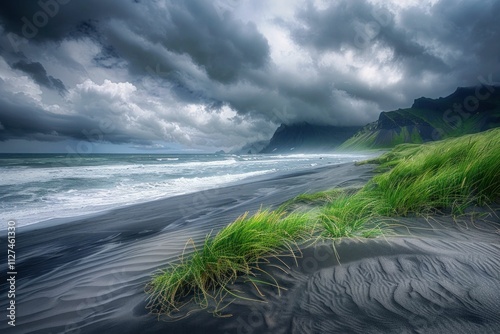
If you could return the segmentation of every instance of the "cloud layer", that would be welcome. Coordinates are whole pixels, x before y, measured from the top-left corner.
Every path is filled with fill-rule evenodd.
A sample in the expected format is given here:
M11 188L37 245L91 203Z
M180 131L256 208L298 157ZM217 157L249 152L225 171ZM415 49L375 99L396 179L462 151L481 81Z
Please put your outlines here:
M497 19L500 9L499 1L370 1L366 0L312 1L242 1L222 0L211 2L199 0L173 1L101 1L39 0L20 4L8 1L0 3L0 139L4 144L19 139L36 141L95 140L144 148L175 143L185 148L231 148L252 141L269 138L278 124L304 122L338 125L362 125L376 119L380 111L407 106L419 96L439 97L450 93L458 86L477 85L479 76L500 79L500 24Z

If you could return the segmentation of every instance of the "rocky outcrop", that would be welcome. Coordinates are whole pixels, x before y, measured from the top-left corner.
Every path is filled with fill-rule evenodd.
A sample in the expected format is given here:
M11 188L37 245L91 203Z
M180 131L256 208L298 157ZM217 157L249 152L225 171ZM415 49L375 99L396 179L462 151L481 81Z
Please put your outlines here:
M260 153L280 153L321 151L334 149L358 131L362 127L340 127L332 126L314 125L307 123L302 123L298 124L288 125L283 124L277 129L269 143Z
M459 87L450 96L434 99L423 97L415 99L411 108L382 112L379 116L378 120L365 126L352 137L342 144L340 148L347 149L387 148L402 143L421 143L483 131L500 126L500 86L495 86L481 87Z

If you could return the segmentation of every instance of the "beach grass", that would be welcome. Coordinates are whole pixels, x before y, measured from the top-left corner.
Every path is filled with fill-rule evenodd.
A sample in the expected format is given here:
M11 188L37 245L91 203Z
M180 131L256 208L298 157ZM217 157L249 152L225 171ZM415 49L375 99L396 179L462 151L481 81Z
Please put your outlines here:
M229 294L238 297L226 287L243 275L251 277L262 271L258 264L271 257L278 259L283 256L293 256L305 241L319 239L336 239L347 237L373 237L382 234L384 219L400 216L430 214L447 210L460 215L469 205L483 205L500 200L500 128L481 133L419 145L403 144L384 154L365 163L378 164L378 173L361 189L335 189L314 194L304 194L286 202L276 210L261 210L251 216L245 214L213 236L208 235L202 245L195 248L191 256L156 274L146 288L149 298L149 308L155 313L171 315L188 303L195 302L202 308L207 308L211 299L217 303ZM287 209L301 203L318 205L318 210L306 212L296 211L288 214ZM269 283L273 284L271 277Z
M337 198L337 197L345 192L341 189L333 189L325 191L309 194L301 194L297 196L291 200L286 202L285 204L292 204L305 203L307 204L321 202L326 202L324 203L330 202Z
M413 213L430 213L440 210L450 210L454 213L462 213L465 208L473 204L482 205L498 200L500 192L500 128L484 132L417 146L411 145L405 145L383 155L371 161L379 164L382 168L392 169L374 177L362 190L374 197L378 197L382 205L378 213L382 215L398 216Z
M147 291L150 295L150 305L154 312L169 314L179 309L184 303L195 302L202 308L206 308L210 300L218 301L227 293L232 293L226 289L227 285L235 281L238 276L249 275L263 270L259 268L259 262L269 257L294 256L298 243L310 239L314 232L314 224L306 213L296 213L288 214L279 211L261 210L251 216L246 213L213 236L208 235L201 246L196 247L192 255L187 259L183 259L166 270L156 275L148 286Z
M347 237L358 237L375 236L381 232L380 228L380 215L377 214L380 209L381 204L377 199L367 195L366 193L361 190L354 194L346 193L337 197L335 200L322 207L318 216L318 221L322 229L321 236L326 238L335 239Z
M360 231L367 235L366 224L379 221L385 217L432 214L449 211L453 214L461 214L471 205L483 205L497 201L500 196L500 129L494 129L483 133L465 136L421 145L403 144L380 156L366 162L378 164L380 174L375 176L359 191L351 195L341 196L324 206L319 217L324 229L323 235L335 238L355 235Z

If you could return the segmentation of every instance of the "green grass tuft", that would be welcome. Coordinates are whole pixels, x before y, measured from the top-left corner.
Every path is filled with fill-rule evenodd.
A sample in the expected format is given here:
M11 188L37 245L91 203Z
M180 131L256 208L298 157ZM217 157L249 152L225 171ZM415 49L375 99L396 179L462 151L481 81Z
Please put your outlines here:
M258 267L258 263L262 260L269 257L294 256L297 243L311 238L314 227L307 214L292 214L288 215L283 212L265 210L258 212L250 217L245 214L229 225L221 230L213 237L207 236L202 246L196 248L190 258L172 266L168 269L156 275L148 286L147 291L150 295L149 305L153 312L162 313L169 315L178 310L186 303L193 301L203 308L207 308L211 299L217 303L225 296L226 286L234 282L239 275L251 275L257 271L262 271Z
M242 275L246 275L258 290L256 282L278 285L269 274L267 283L252 278L257 274L266 275L259 265L263 260L285 256L294 256L300 243L320 237L330 239L349 237L375 237L383 232L383 221L388 218L413 214L427 214L446 209L460 215L471 204L483 205L500 200L500 128L485 132L421 145L402 144L379 157L365 162L378 164L380 173L359 190L349 189L336 189L315 194L304 194L284 203L277 211L266 210L258 212L252 216L245 214L213 236L208 235L202 245L194 248L192 255L155 275L145 290L149 295L149 307L153 313L172 315L188 303L195 302L202 308L207 308L212 300L217 306L228 294L240 298L227 287ZM314 203L320 206L319 210L303 213L288 214L286 210L292 205Z
M378 213L388 215L406 215L410 213L427 213L442 209L450 209L457 213L463 212L464 208L472 204L482 205L499 199L500 189L500 129L495 129L480 134L468 135L443 141L420 145L402 145L376 159L382 168L392 168L391 170L375 177L366 185L363 191L371 194L384 202L386 209Z
M377 201L365 196L361 191L355 194L345 194L340 196L330 203L323 207L319 216L319 221L323 229L322 235L329 238L337 238L362 236L367 233L366 224L373 221L376 216L373 211L378 204Z
M333 201L340 196L344 195L348 192L353 193L360 189L351 188L347 189L345 188L339 189L337 188L310 194L301 194L283 203L278 209L278 211L287 211L291 209L295 206L302 205L311 205L322 206Z

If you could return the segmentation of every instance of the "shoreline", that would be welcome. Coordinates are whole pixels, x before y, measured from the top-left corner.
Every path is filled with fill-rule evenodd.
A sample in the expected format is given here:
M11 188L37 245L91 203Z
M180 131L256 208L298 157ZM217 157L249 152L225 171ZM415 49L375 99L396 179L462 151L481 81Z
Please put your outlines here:
M94 216L66 223L59 222L42 226L35 224L20 228L16 237L16 251L19 255L17 266L19 272L17 284L18 325L12 332L63 332L66 325L76 326L84 332L89 323L103 330L111 325L123 314L133 318L137 311L142 315L136 320L158 325L155 316L147 315L143 302L146 297L144 286L156 270L163 268L181 254L187 241L192 238L195 243L202 241L209 232L214 232L228 224L246 211L256 212L261 206L272 208L299 194L318 191L350 184L364 184L373 175L371 166L355 166L351 163L277 174L273 177L258 177L249 182L187 195L133 205ZM128 328L122 328L115 333L126 333ZM109 334L115 331L106 330ZM0 328L5 328L2 322Z
M291 258L284 260L289 267L284 271L271 266L264 267L288 290L277 290L271 287L259 287L267 303L236 299L225 311L233 316L219 319L205 310L189 309L190 316L174 323L147 313L144 287L156 270L165 268L182 254L189 239L196 245L202 243L207 233L218 231L246 211L255 212L261 207L274 208L296 195L339 187L360 186L372 178L374 166L348 163L283 174L272 178L258 177L250 182L129 206L68 223L21 230L17 236L16 252L22 255L18 261L17 325L8 333L46 333L75 331L81 333L202 333L290 333L355 332L359 333L400 332L404 329L439 333L493 332L500 330L500 318L492 313L500 314L500 237L498 233L500 207L494 207L492 213L472 223L466 220L458 223L448 216L424 218L413 217L398 219L397 235L364 240L342 239L335 244L325 243L301 248L302 254L297 266ZM235 289L254 299L263 299L251 286L240 279L234 285ZM478 318L475 312L485 312L480 324L474 325ZM485 287L486 292L475 289L477 285ZM0 329L7 329L6 322L1 322ZM409 227L414 232L410 235L404 232ZM457 321L457 312L463 312Z
M15 160L12 164L6 159L1 169L5 180L3 189L4 199L4 217L16 220L18 227L55 221L61 222L79 220L84 216L103 213L107 211L142 203L229 186L247 182L259 177L272 178L277 173L285 173L367 158L374 155L325 154L321 155L308 154L302 157L286 156L271 156L261 155L253 157L204 155L184 156L175 161L164 161L149 155L145 158L129 155L117 158L106 156L105 161L94 155L90 155L87 160L67 166L56 158ZM5 221L0 223L0 230L7 230ZM206 163L206 168L200 169Z
M137 202L122 204L114 206L105 207L96 211L91 211L71 216L55 217L25 224L17 227L18 230L26 231L42 229L47 227L77 222L83 220L95 218L119 210L126 210L130 207L132 211L134 207L144 205L151 203L174 200L178 197L189 196L195 196L220 189L236 186L239 186L254 182L259 182L272 181L273 179L293 177L294 175L309 174L314 174L338 165L353 164L346 161L346 163L332 164L325 166L313 167L306 169L287 171L276 171L259 175L247 177L241 180L231 182L212 188L187 192L183 194L172 195L172 196L147 199ZM6 231L6 228L1 227L0 232Z

